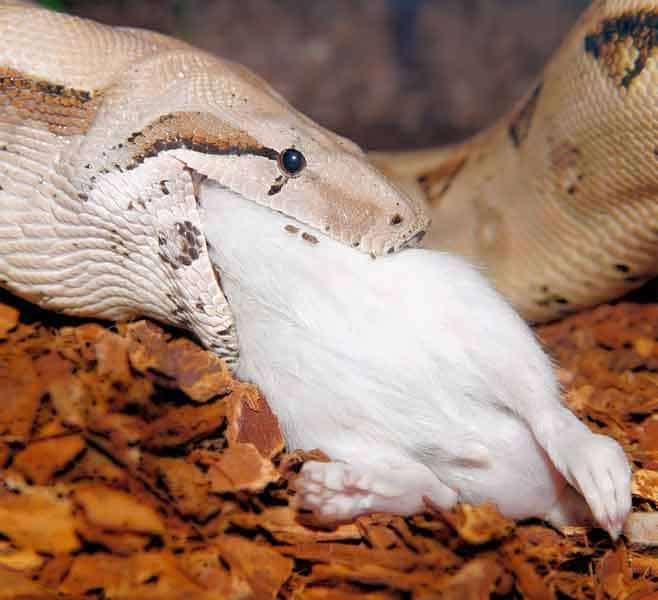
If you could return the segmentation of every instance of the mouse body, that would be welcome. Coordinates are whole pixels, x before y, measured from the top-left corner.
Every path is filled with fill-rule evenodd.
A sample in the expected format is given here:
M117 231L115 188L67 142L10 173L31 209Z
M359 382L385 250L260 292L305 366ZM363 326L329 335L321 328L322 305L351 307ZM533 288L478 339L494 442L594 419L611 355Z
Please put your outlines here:
M592 517L616 537L630 508L630 468L621 447L610 438L591 433L563 404L551 363L531 330L478 271L462 258L426 249L408 249L387 257L372 258L328 238L314 236L289 217L253 203L208 181L200 194L210 258L219 268L222 287L234 311L240 351L236 375L258 385L279 417L289 448L322 449L333 462L306 462L297 483L300 506L312 509L321 521L345 520L374 510L409 514L422 510L426 503L448 509L460 500L476 504L492 500L507 517L543 516L560 525Z

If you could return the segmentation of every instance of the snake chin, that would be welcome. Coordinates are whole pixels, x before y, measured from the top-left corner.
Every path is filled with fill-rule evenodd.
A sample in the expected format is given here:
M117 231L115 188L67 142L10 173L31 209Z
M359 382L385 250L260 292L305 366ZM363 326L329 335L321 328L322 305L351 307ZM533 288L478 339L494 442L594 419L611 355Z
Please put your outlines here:
M435 251L412 248L377 260L321 235L317 237L289 218L209 183L201 191L206 209L204 231L235 319L240 352L236 375L259 385L280 420L289 448L319 448L332 458L332 464L306 463L298 482L298 503L325 521L349 519L361 513L379 510L408 514L422 509L426 502L446 508L461 500L475 503L493 501L509 517L547 516L561 522L589 512L582 498L565 493L569 482L596 505L596 520L616 536L629 506L628 469L622 452L614 473L602 475L617 494L609 500L597 486L597 456L586 442L592 434L561 403L551 364L528 327L476 269L460 258ZM569 470L581 458L593 467L580 479Z

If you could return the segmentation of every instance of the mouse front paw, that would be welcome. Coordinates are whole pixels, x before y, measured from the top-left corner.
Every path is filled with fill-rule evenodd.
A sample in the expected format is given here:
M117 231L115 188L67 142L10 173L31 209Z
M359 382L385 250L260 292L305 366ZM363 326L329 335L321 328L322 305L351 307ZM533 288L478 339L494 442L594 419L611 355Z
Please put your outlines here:
M631 472L628 461L620 445L613 439L604 435L590 434L565 447L564 461L567 480L578 489L585 499L596 521L616 539L620 533L631 507Z
M457 494L436 480L429 471L425 471L422 465L406 465L402 468L382 468L334 462L326 463L312 461L304 464L299 476L295 482L299 507L311 510L317 519L326 522L334 522L350 520L360 515L375 512L387 512L404 515L408 515L421 511L425 507L424 497L431 497L442 506L453 505L457 500Z

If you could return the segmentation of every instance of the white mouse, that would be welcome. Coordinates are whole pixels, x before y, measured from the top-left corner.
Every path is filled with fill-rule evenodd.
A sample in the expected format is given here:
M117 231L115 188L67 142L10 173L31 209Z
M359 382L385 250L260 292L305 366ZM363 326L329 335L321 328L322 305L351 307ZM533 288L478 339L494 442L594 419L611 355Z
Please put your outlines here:
M557 525L574 524L592 517L614 537L618 536L631 506L630 467L620 446L609 437L594 434L563 405L551 363L530 329L475 268L456 256L422 249L407 249L388 257L373 259L331 239L309 234L299 222L249 201L209 181L200 190L204 224L211 259L221 270L221 284L235 315L240 355L235 374L258 385L279 417L289 448L320 449L333 459L330 463L306 462L296 483L299 503L325 521L343 520L376 510L408 515L423 509L426 502L447 509L459 501L474 503L493 501L504 515L515 518L541 516Z

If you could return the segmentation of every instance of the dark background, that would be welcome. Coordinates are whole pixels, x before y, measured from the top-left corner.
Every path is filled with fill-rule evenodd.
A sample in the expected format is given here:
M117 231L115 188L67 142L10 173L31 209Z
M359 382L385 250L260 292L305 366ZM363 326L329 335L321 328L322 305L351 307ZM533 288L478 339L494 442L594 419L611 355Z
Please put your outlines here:
M297 107L322 124L352 138L367 148L410 148L455 141L484 126L503 113L530 85L532 80L586 4L588 0L176 0L42 0L46 4L107 23L145 27L182 38L195 45L244 64L264 77Z

